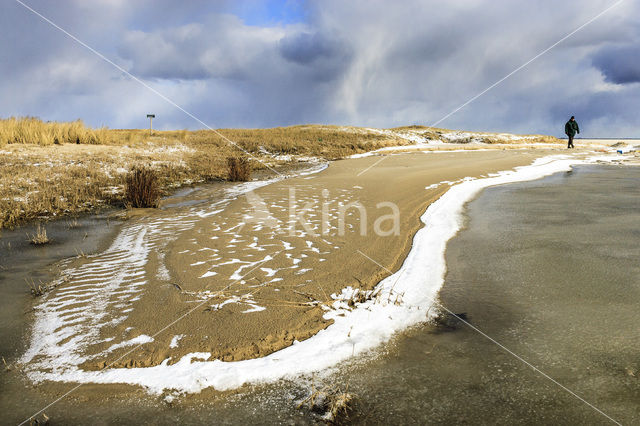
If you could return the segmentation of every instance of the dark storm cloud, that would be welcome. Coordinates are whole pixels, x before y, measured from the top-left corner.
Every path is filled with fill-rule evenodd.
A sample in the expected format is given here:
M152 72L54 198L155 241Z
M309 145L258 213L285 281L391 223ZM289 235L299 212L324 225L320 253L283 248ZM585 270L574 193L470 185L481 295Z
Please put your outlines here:
M417 0L394 2L378 0L308 0L300 22L266 15L264 24L253 18L246 23L239 11L253 8L256 0L249 0L244 9L237 1L93 1L68 0L55 3L35 0L32 6L209 124L218 127L259 127L311 122L387 127L416 123L429 125L471 98L610 5L610 0L588 0L577 5L547 0L532 2L507 0L444 2ZM639 5L626 1L440 124L445 127L485 130L561 134L566 115L582 115L581 127L591 135L606 135L610 126L627 129L640 128L640 119L615 107L638 110L638 85L638 66L633 60L640 52L640 24L631 18L639 14ZM201 125L10 0L0 6L1 49L0 116L28 114L50 119L85 119L89 124L116 127L143 127L146 113L157 112L159 127L197 128Z
M131 63L130 72L146 78L183 80L217 78L248 80L256 79L256 83L268 84L268 77L290 80L301 73L313 80L328 81L338 77L348 66L351 55L348 45L317 32L311 33L295 30L258 28L244 25L239 18L231 15L211 15L202 23L196 23L148 32L138 31L125 32L118 50L120 56ZM291 63L301 66L292 68Z
M283 57L288 60L296 63L306 65L317 60L324 59L330 59L340 53L341 49L341 45L336 41L330 41L318 33L311 34L306 32L299 32L301 33L287 35L279 41L279 48Z
M310 33L302 31L288 34L278 41L278 49L281 56L288 62L297 65L290 70L297 73L302 72L309 78L309 82L326 83L339 79L347 71L353 57L353 53L345 40L339 40L326 35L320 32Z
M640 44L606 47L597 52L593 57L593 64L602 71L607 81L618 84L624 84L640 82Z

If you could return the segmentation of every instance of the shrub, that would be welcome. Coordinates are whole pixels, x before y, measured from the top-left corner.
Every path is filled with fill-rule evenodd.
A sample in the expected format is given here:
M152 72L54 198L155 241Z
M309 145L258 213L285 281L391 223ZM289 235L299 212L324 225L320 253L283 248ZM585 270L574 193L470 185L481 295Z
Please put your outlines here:
M228 175L228 180L236 182L238 181L245 182L251 180L251 165L248 159L244 157L227 157Z
M129 206L136 208L142 208L157 207L160 194L157 174L154 170L148 167L140 166L136 166L126 175L125 190L126 201Z

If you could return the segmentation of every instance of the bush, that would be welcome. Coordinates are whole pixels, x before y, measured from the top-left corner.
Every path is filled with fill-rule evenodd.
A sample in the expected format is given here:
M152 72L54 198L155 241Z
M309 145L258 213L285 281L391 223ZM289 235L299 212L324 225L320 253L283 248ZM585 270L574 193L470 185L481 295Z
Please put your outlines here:
M152 168L141 166L136 166L128 174L126 178L125 193L127 204L135 208L142 208L157 207L160 194L158 180L156 172Z
M228 180L236 182L245 182L251 180L251 167L250 163L248 159L244 157L227 157L228 175Z

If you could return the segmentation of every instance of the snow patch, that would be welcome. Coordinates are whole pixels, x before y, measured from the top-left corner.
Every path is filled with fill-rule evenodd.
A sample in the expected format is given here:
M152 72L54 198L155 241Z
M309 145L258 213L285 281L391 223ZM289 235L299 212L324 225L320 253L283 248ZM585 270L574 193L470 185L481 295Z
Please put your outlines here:
M178 346L179 341L186 336L183 334L179 334L181 335L174 335L170 343L169 347L172 348L177 348Z

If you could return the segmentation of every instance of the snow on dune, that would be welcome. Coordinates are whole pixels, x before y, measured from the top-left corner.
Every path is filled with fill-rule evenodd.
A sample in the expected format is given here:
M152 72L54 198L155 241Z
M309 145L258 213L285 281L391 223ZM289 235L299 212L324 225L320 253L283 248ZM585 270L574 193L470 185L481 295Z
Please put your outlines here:
M364 128L363 131L383 135L393 139L401 139L411 143L407 145L399 145L386 147L363 153L351 155L349 158L361 158L387 152L419 149L431 146L450 144L484 144L490 141L493 143L522 143L536 139L539 136L527 135L518 135L506 133L491 133L469 132L450 130L443 130L432 131L426 128L394 130L390 129L386 129Z

